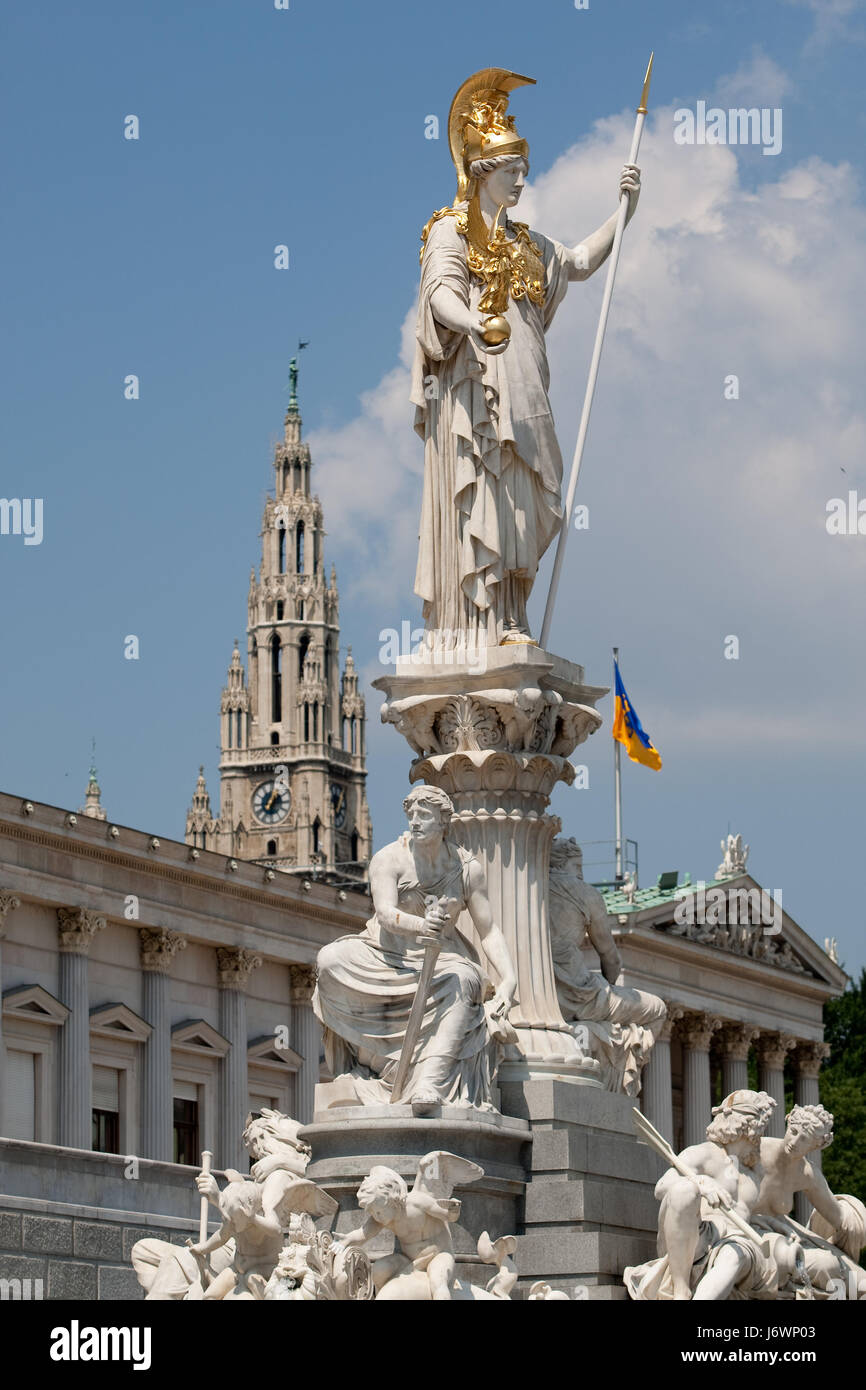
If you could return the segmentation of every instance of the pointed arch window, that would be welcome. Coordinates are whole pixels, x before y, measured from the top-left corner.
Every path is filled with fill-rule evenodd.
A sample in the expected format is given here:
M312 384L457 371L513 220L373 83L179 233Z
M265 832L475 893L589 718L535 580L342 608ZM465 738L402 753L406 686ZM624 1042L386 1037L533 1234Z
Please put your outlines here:
M277 841L272 839L267 842L267 847L266 851L268 856L276 856L277 852Z
M297 522L296 535L296 573L301 574L305 573L304 566L305 530L303 519Z
M278 529L278 571L281 575L286 572L286 531L285 527L282 523Z
M305 701L304 708L304 741L309 743L310 735L310 710L309 703Z
M312 850L313 854L320 854L321 822L317 816L312 828Z
M318 721L319 707L317 702L314 702L312 709L312 733L314 742L318 742Z
M282 651L279 636L275 633L270 642L271 654L271 718L273 723L279 723L282 719Z
M284 600L277 600L276 605L276 616L277 620L282 620L284 616Z
M357 830L353 830L351 838L351 857L353 862L358 862L359 858L359 835Z
M351 720L351 751L353 755L357 753L357 720L354 715Z
M304 633L300 639L298 651L298 680L302 681L304 673L304 667L308 650L311 642L311 637L309 633Z

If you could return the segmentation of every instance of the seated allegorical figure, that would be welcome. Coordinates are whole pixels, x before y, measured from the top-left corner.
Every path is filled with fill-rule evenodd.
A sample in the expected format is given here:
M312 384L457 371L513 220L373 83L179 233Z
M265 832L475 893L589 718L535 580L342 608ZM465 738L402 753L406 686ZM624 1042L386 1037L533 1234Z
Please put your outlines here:
M502 932L492 918L482 866L470 853L451 842L447 833L453 807L447 793L424 784L413 789L403 802L410 830L374 855L369 867L374 913L362 933L332 942L319 953L313 1007L323 1026L326 1057L343 1104L388 1104L427 947L434 944L438 951L419 1034L400 1099L422 1114L442 1104L492 1109L491 1089L495 1042L507 1038L507 1016L516 988L516 976ZM466 909L499 984L494 989L471 942L462 935L457 921Z
M583 880L581 847L572 839L558 838L552 844L549 881L549 917L552 954L559 1004L566 1022L585 1026L590 1036L590 1050L600 1063L606 1089L634 1096L640 1093L640 1074L667 1015L664 1001L651 993L616 984L623 965L609 927L607 910L601 893ZM585 941L595 948L601 963L601 974L588 968L584 946Z

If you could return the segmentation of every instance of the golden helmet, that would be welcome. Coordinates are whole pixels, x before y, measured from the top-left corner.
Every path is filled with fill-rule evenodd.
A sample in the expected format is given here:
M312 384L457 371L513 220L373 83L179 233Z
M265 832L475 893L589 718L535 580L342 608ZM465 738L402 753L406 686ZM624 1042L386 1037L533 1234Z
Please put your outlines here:
M449 146L457 174L458 186L455 202L466 201L474 193L474 181L469 172L472 161L507 155L521 155L528 158L528 144L516 131L514 117L506 114L510 92L520 85L534 84L535 80L500 68L487 68L477 72L462 84L452 101L448 121Z

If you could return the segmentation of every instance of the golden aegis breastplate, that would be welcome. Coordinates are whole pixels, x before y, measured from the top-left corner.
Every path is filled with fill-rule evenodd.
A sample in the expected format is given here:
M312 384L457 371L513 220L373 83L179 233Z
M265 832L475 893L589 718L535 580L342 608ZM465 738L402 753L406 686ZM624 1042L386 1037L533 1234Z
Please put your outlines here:
M517 235L508 240L504 229L499 226L499 216L491 232L487 230L476 197L472 197L467 205L442 208L436 211L425 226L421 235L422 245L420 255L422 261L428 236L433 224L444 216L455 216L458 232L465 238L467 245L467 263L472 274L487 286L479 302L480 311L490 314L504 314L510 297L517 300L527 297L540 307L545 301L545 268L540 248L531 238L527 223L509 223L509 229Z

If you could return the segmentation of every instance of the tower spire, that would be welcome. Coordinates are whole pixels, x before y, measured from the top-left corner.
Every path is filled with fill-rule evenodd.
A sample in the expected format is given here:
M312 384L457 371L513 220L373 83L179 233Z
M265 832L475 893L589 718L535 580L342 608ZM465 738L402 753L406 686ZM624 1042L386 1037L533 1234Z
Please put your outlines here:
M85 805L79 809L79 813L98 820L103 821L107 819L107 814L100 801L101 793L97 778L97 771L95 763L95 736L92 741L91 760L85 798Z

